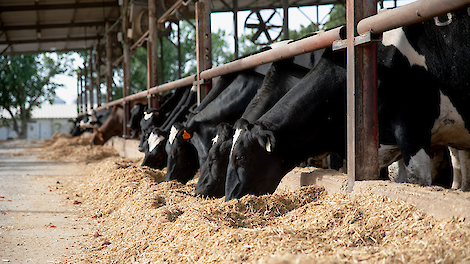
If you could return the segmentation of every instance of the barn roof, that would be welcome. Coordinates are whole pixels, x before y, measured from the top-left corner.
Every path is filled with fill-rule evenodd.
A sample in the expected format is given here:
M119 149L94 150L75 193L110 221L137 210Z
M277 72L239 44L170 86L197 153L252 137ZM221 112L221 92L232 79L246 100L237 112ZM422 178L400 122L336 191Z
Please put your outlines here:
M105 25L107 20L112 24L118 21L121 13L118 0L1 0L0 5L0 55L8 54L37 53L51 51L73 51L89 49L98 44L99 40L105 36L106 29ZM282 0L238 0L238 10L249 10L255 8L277 8L282 7ZM339 2L344 2L344 0L288 0L289 5L294 7L327 4ZM232 10L233 1L221 0L212 0L212 12L224 12ZM157 11L167 9L177 0L162 0L157 2ZM131 13L147 5L148 0L130 0L134 7ZM194 12L194 4L188 4L189 11ZM120 30L120 25L113 30Z

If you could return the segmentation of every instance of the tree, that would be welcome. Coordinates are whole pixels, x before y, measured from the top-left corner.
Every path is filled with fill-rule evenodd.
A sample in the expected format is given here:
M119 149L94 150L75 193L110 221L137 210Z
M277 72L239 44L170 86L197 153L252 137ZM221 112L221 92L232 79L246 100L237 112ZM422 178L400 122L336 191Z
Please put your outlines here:
M331 28L337 26L346 22L346 6L343 4L337 4L330 10L329 15L329 20L324 24L323 29L326 29Z
M66 61L65 57L59 55L56 61L48 54L32 54L27 55L0 56L0 65L3 65L0 69L0 106L9 113L11 119L1 116L3 125L12 125L19 138L27 138L27 123L31 118L31 112L34 107L40 107L41 104L46 101L52 102L55 97L55 92L56 88L62 86L52 81L53 76L65 72L64 65Z

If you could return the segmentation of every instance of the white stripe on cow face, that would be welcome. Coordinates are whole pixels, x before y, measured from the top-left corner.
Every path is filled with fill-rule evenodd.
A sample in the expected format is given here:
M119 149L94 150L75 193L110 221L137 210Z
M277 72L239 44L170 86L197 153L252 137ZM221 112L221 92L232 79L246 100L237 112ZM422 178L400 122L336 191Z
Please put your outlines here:
M145 112L144 115L144 120L148 120L153 116L153 112L149 113Z
M171 144L173 144L174 141L178 132L178 131L175 126L172 126L171 131L170 129L169 142Z
M162 136L160 136L152 132L149 137L148 140L149 148L149 152L152 152L158 145L161 142L166 138Z
M219 137L218 133L212 140L212 145L216 144L218 141Z
M414 65L422 66L427 70L427 66L425 62L425 56L421 55L412 47L407 38L402 28L397 28L383 33L383 39L382 41L383 45L388 46L392 45L396 47L408 60L411 66Z
M236 130L233 136L233 141L231 149L230 155L232 155L233 150L236 143L241 133L241 130L243 129L240 128L236 129Z
M431 185L432 181L431 168L431 161L430 156L426 153L424 149L420 149L415 155L411 157L408 166L406 166L407 180L408 182L415 183L420 185L427 186Z
M450 100L449 97L440 92L440 113L438 117L435 121L433 127L431 131L431 145L447 145L456 146L460 148L470 148L470 132L466 129L464 120L456 108Z

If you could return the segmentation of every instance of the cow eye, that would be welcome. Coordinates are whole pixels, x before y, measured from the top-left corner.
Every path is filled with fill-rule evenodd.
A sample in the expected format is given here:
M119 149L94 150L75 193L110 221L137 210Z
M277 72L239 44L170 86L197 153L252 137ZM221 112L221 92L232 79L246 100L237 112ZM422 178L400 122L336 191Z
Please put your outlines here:
M245 160L245 156L241 155L242 156L236 156L235 158L237 163L244 162Z

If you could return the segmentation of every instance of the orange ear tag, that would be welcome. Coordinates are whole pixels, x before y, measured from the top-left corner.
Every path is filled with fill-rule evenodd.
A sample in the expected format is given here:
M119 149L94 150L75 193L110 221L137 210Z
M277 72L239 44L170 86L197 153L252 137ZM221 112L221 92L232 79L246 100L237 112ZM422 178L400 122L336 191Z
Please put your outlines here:
M187 140L191 138L191 136L185 129L182 136L183 138L183 139Z

